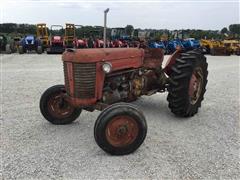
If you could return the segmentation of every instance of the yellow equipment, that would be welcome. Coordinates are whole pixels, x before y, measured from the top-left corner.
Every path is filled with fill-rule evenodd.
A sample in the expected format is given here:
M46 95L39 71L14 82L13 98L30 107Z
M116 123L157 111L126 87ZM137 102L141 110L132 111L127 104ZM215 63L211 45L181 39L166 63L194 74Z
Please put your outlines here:
M229 55L231 54L229 49L224 46L224 45L221 41L215 40L210 40L202 39L200 42L202 48L206 50L206 53L209 53L214 56L215 55Z
M73 43L76 37L75 32L75 25L73 24L66 23L65 32L64 41L67 48L72 48L74 47L74 43Z
M49 40L48 29L45 23L41 23L36 25L37 29L36 27L37 33L37 39L38 37L41 41L44 48L46 48L49 44Z
M229 50L231 53L232 54L240 55L240 41L234 40L224 40L223 43L226 48L229 49Z

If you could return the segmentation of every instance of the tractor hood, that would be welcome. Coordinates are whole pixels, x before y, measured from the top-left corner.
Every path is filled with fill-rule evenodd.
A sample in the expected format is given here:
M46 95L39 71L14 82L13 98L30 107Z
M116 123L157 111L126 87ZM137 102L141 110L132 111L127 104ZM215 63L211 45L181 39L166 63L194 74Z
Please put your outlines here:
M34 36L32 35L28 35L28 37L27 35L25 39L29 41L33 41L34 40Z
M131 60L136 60L142 63L144 55L144 51L143 49L131 48L105 48L107 49L101 48L95 48L93 49L70 49L64 52L62 59L64 61L80 63L85 63L94 62L107 61L124 60L128 60L129 63L131 63Z

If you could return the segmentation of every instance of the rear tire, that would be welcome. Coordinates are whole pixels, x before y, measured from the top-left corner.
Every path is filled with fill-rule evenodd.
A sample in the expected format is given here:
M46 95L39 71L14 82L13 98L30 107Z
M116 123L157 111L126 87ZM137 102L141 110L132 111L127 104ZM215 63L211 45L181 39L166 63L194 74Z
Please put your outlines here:
M213 56L217 55L215 53L215 49L212 48L210 51L210 54Z
M133 152L140 147L144 140L146 136L147 130L147 124L144 116L142 112L138 110L135 106L127 103L117 103L110 106L103 110L97 119L95 123L94 131L94 135L96 143L106 152L113 155L124 155L129 154Z
M19 50L18 48L19 54L23 54L24 53L24 49L23 46L19 46Z
M43 51L42 46L38 46L37 48L37 52L38 54L42 54Z
M170 76L171 81L168 89L169 93L167 99L169 103L169 107L174 114L181 117L187 117L192 116L198 112L198 108L201 107L201 103L204 97L203 97L206 90L207 78L208 73L207 69L208 65L206 61L206 57L201 53L197 50L193 50L186 53L181 54L180 58L176 59L176 63L172 67L172 72Z
M72 122L78 118L81 112L81 109L80 109L73 107L67 102L63 99L62 95L66 93L64 85L56 85L47 89L42 95L40 101L40 110L45 119L53 124L59 125L68 124L72 123Z

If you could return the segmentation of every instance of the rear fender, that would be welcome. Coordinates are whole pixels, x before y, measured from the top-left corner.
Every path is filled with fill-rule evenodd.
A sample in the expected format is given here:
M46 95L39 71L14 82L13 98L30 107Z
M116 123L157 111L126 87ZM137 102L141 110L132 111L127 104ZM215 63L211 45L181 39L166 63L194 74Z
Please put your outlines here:
M168 59L165 66L163 70L164 70L164 71L168 76L172 73L172 69L171 68L175 63L177 58L179 58L181 53L181 49L179 47Z

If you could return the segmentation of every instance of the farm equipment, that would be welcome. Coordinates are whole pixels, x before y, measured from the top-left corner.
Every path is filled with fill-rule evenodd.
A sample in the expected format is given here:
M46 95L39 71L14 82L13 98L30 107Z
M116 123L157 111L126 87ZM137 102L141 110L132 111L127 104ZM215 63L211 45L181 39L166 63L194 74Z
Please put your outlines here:
M68 48L73 48L74 46L74 41L76 40L75 29L75 25L73 24L66 23L65 30L65 34L64 39L65 47Z
M88 47L91 48L103 48L104 44L102 37L102 32L100 28L101 27L95 27L95 30L90 31L90 38L88 40Z
M166 48L163 42L161 41L156 41L158 42L155 41L151 41L153 42L149 42L149 48L160 48L164 50L166 49Z
M29 51L35 51L39 54L41 54L43 51L42 45L40 39L39 39L32 35L28 35L21 39L19 46L19 50L18 48L19 54L27 53L25 52Z
M63 35L63 26L59 25L52 25L51 27L49 41L49 45L47 49L47 54L58 53L63 53L65 50L65 45Z
M240 55L240 41L234 40L225 40L221 43L223 43L225 47L229 50L231 54Z
M47 48L49 45L49 40L48 29L45 23L40 23L42 24L37 24L36 27L37 34L37 38L41 40L43 49Z
M143 112L130 102L137 100L140 96L147 95L147 96L168 91L168 97L169 107L174 114L181 117L190 117L197 113L203 99L206 88L208 72L206 58L199 50L194 50L182 53L180 50L175 51L169 58L164 68L162 68L162 64L164 56L162 49L157 48L153 49L148 48L144 49L140 48L101 48L97 49L69 49L64 53L62 57L64 69L65 85L55 85L46 90L42 95L40 101L40 109L42 114L46 120L54 124L69 124L78 118L82 110L91 111L98 110L102 111L95 122L94 131L95 142L105 151L113 155L122 155L134 152L143 142L146 136L147 130L147 124Z
M230 55L231 53L229 49L225 47L223 43L221 41L215 40L208 40L202 39L200 42L202 48L204 52L207 52L205 53L210 54L214 56L215 55Z
M21 37L17 36L11 37L11 35L1 34L0 35L0 52L4 51L5 52L8 54L10 54L16 52L18 48L20 40Z
M165 47L166 45L166 52L167 54L171 54L175 52L178 48L184 49L184 47L181 40L179 39L175 39L167 41Z
M86 38L84 37L81 38L76 36L76 37L73 43L74 43L74 47L77 48L81 49L84 48L88 48L88 44ZM80 29L81 28L83 27L80 25L75 25L76 31Z
M187 51L200 48L200 41L193 38L189 38L182 40L182 44L185 50Z

